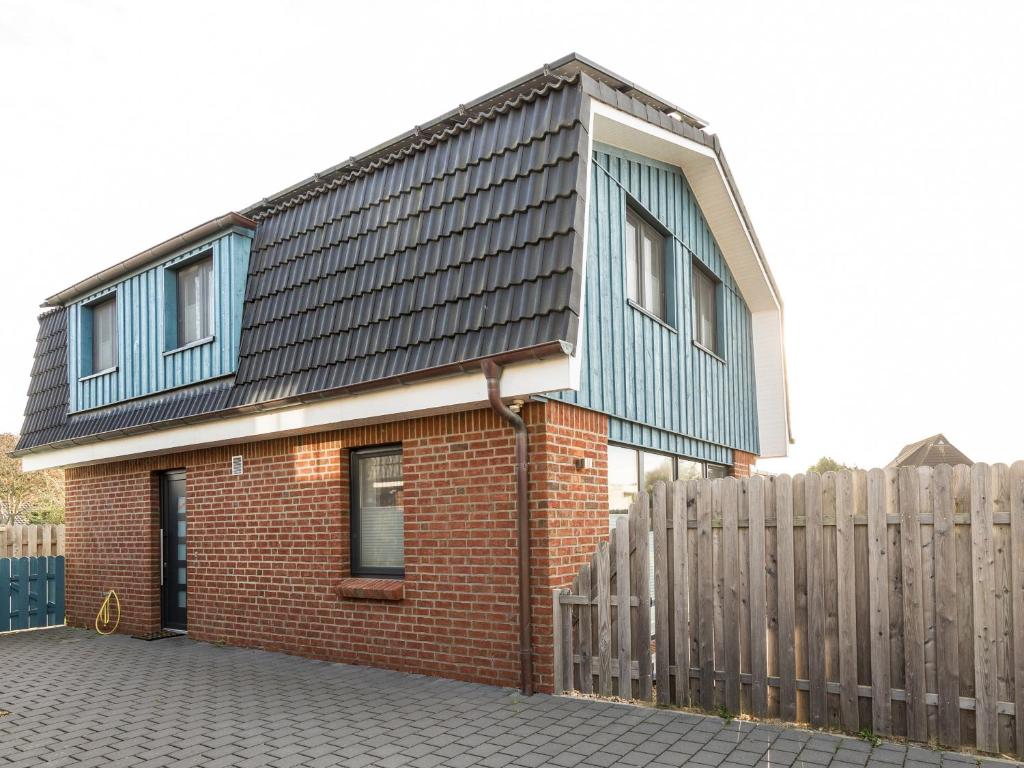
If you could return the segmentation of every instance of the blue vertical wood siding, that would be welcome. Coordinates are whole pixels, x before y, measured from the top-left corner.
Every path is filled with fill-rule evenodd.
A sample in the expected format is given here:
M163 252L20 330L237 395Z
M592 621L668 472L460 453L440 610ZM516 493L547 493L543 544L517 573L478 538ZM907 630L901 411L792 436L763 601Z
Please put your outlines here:
M594 151L589 205L590 225L582 347L582 377L579 391L559 393L556 397L611 415L608 439L720 463L732 463L732 449L758 454L758 439L750 314L681 169L600 144ZM624 247L625 208L629 196L672 235L667 239L669 322L664 324L627 304ZM691 260L695 258L721 281L719 290L720 358L694 346L691 294Z
M68 369L71 412L102 406L234 373L237 368L243 301L252 234L242 229L235 229L215 239L133 274L82 299L68 308ZM174 266L210 251L212 255L214 271L214 328L212 341L168 352L167 324L175 319L174 310L168 310L167 281ZM89 352L82 349L88 340L83 332L83 318L88 304L116 292L118 327L118 364L116 370L105 374L83 377L83 360L88 361Z

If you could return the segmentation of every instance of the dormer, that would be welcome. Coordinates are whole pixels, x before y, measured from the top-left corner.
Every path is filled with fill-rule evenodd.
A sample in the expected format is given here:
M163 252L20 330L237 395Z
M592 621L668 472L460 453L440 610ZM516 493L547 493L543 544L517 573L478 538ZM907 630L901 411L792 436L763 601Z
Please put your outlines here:
M246 276L255 223L239 214L229 213L155 246L50 297L44 306L65 306L67 314L69 413L76 413L232 375L237 369Z

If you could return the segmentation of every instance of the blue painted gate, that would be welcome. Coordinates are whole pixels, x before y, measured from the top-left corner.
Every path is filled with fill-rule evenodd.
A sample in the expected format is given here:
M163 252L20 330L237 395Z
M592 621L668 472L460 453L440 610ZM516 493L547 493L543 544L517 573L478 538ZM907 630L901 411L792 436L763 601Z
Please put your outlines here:
M42 556L38 557L7 558L0 559L0 632L60 625L65 623L65 599L64 578L65 560L63 556Z

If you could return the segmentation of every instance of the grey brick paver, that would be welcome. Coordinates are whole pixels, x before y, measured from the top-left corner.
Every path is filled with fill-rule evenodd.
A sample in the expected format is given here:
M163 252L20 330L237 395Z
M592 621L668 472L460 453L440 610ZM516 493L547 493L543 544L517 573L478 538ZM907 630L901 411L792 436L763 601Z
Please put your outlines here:
M0 706L13 714L0 720L0 768L118 766L230 768L474 768L610 768L614 766L694 768L980 768L978 757L897 744L872 745L862 740L772 725L593 700L540 696L527 699L509 690L237 648L212 646L182 638L146 644L123 637L98 638L81 630L59 629L36 633L0 636L0 657L19 658L19 674L5 680ZM1007 764L983 761L984 768L1006 768ZM39 696L40 691L60 689L61 696Z

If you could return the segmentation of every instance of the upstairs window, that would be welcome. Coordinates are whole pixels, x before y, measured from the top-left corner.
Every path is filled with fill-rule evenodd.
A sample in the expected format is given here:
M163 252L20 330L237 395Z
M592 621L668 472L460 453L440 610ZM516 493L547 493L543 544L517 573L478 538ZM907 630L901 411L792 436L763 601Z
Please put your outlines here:
M399 577L404 574L404 549L403 468L401 447L383 449L370 449L351 452L352 489L351 514L351 572L353 576L386 576Z
M85 307L85 325L91 337L89 364L85 368L87 375L99 373L117 367L117 325L116 298L112 297Z
M176 313L177 329L176 346L182 346L209 338L213 335L213 268L212 257L207 257L200 260L192 262L176 271Z
M667 320L666 281L666 247L665 238L658 230L631 207L627 206L626 213L626 243L627 297L638 306L660 319Z
M715 354L719 354L718 331L718 281L702 267L694 262L692 268L692 299L694 318L694 339L696 343Z

